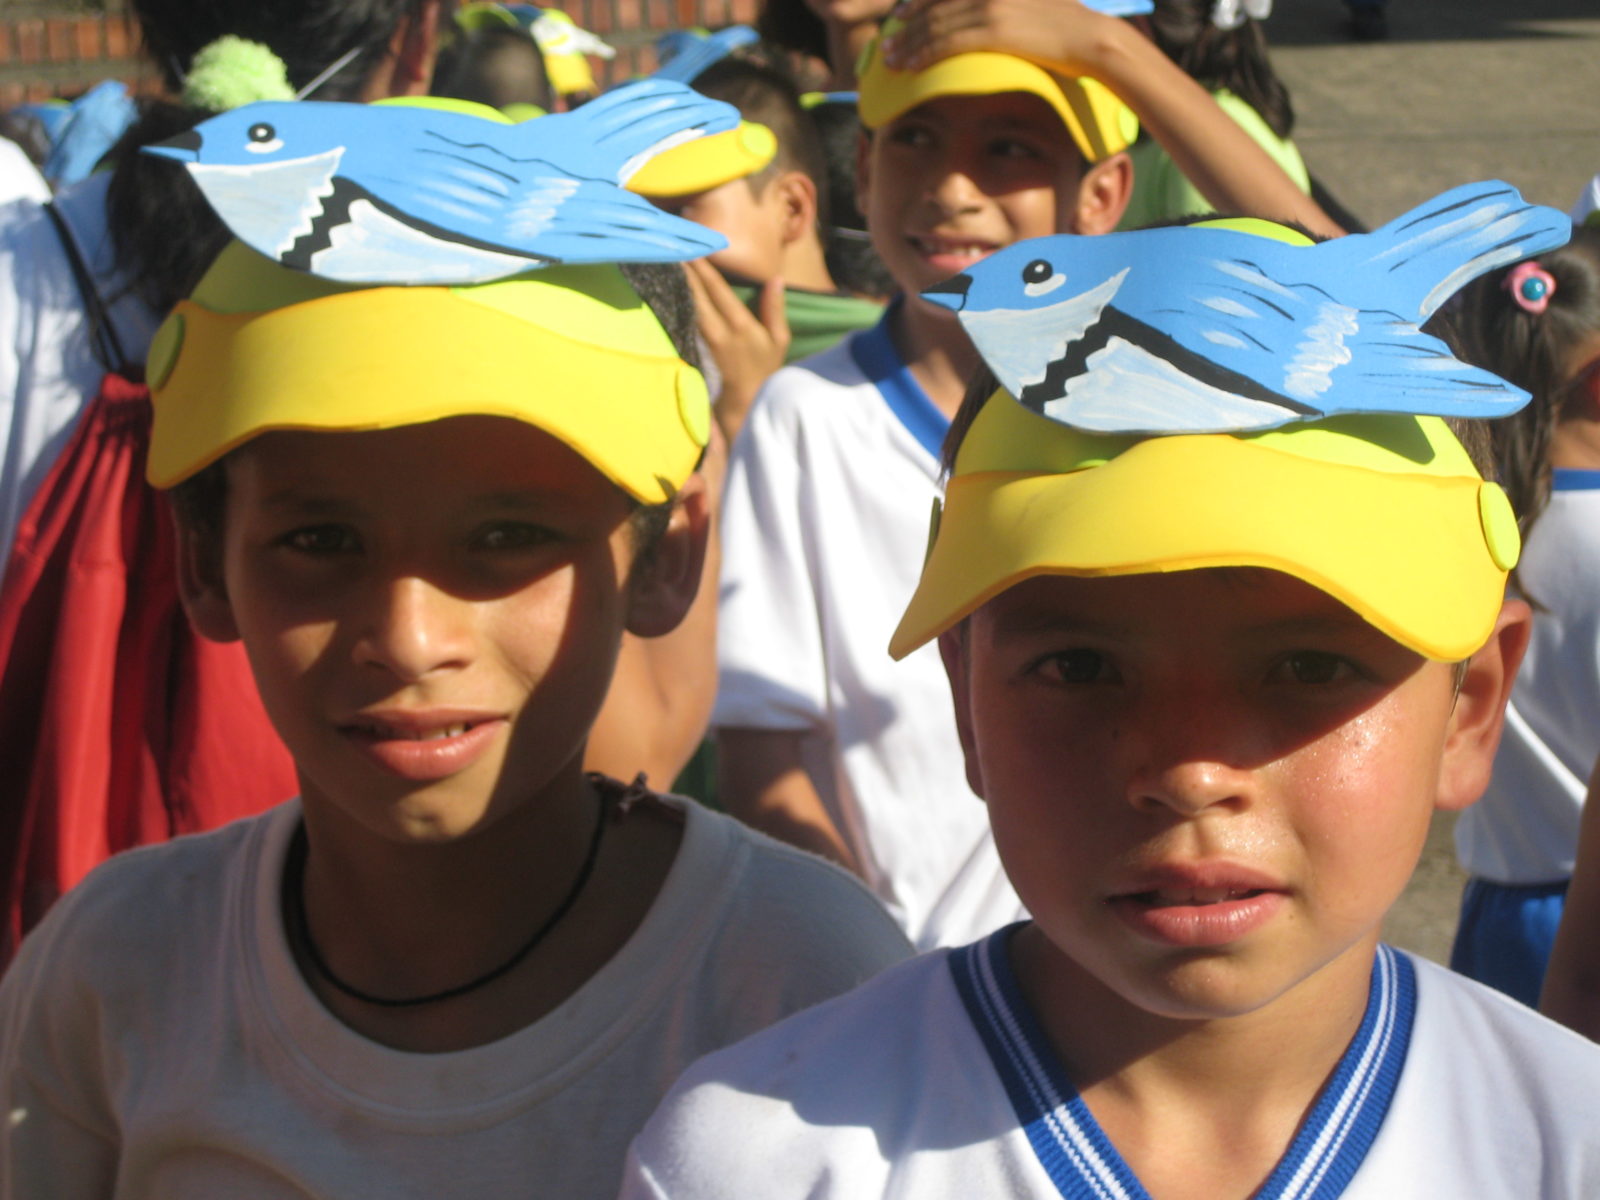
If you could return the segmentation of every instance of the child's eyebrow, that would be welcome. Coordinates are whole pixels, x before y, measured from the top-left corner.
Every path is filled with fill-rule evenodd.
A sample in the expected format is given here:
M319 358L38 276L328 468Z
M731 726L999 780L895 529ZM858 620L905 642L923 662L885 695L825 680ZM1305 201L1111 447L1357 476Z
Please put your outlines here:
M302 487L289 486L277 489L262 497L261 505L264 509L280 511L291 511L297 514L314 516L343 517L353 515L360 511L360 505Z

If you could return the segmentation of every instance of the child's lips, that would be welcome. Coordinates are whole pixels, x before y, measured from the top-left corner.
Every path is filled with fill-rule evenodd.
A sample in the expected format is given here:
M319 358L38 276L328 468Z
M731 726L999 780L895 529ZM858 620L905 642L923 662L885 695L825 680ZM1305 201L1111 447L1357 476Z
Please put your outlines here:
M340 724L339 731L372 761L392 774L414 782L426 782L445 778L466 768L488 749L508 723L502 715L475 710L389 710L361 713Z
M931 265L948 274L956 274L998 250L999 245L991 241L953 236L924 234L908 236L908 242L917 253Z
M1172 946L1193 947L1221 946L1235 941L1265 924L1280 910L1288 896L1280 882L1252 869L1232 865L1177 867L1160 870L1129 887L1115 891L1108 899L1109 908L1127 925L1143 937Z

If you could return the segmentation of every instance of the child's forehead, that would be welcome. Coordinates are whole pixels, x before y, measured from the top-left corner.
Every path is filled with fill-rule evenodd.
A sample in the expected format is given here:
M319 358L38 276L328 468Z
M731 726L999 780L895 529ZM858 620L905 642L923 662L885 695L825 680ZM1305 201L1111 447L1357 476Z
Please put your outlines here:
M497 497L508 502L573 505L626 503L622 493L600 471L558 438L526 422L492 415L468 415L386 429L362 431L275 430L258 435L226 456L230 485L241 498L272 506L335 502L361 508L392 508L418 501L443 508L453 504L479 504Z

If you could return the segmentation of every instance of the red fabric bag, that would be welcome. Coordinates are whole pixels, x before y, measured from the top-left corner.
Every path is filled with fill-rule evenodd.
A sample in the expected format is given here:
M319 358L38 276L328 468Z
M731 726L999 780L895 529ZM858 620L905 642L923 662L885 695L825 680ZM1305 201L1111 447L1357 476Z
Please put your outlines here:
M24 934L60 895L103 859L122 849L220 825L289 798L298 791L292 761L266 718L241 645L209 643L192 630L178 598L175 570L176 539L165 498L143 481L152 410L146 388L112 372L24 515L0 584L0 881L5 887L0 966L9 961Z

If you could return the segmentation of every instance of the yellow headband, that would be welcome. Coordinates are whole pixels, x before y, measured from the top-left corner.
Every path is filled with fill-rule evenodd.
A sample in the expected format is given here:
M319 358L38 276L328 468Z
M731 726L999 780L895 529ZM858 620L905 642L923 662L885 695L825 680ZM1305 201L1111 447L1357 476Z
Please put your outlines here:
M976 52L953 55L916 72L895 70L885 65L880 52L881 37L892 32L893 20L863 53L859 68L859 111L863 125L874 130L924 102L947 96L1024 92L1039 96L1058 114L1087 162L1096 163L1126 149L1138 135L1136 116L1106 86L1089 77L1059 77L1026 60L1003 53Z
M260 433L276 430L363 431L418 424L458 415L497 415L528 422L561 439L642 504L665 502L693 471L709 436L710 403L701 374L680 359L664 330L614 266L557 267L494 283L463 287L347 287L289 271L235 243L218 260L189 301L181 302L151 343L149 370L155 413L147 477L156 488L170 488Z
M1502 489L1483 480L1441 418L1388 415L1345 416L1252 435L1109 436L1085 434L1028 411L1002 391L984 405L963 441L920 583L890 644L891 655L903 657L1015 583L1036 575L1113 576L1225 566L1259 566L1295 575L1339 600L1388 636L1430 658L1449 661L1470 657L1491 633L1520 544L1515 519Z

